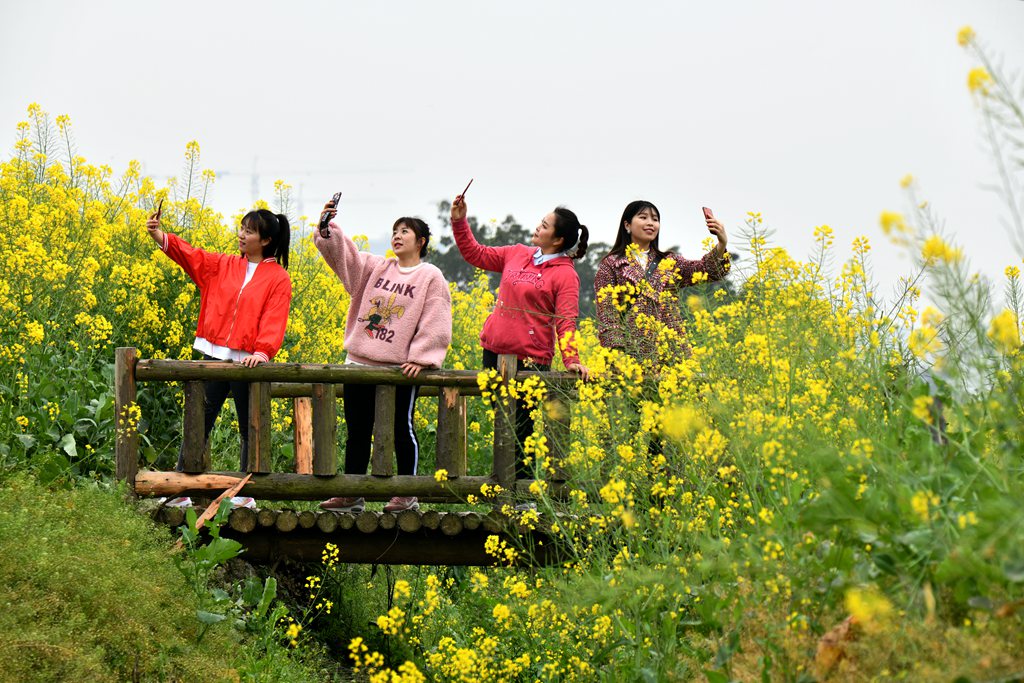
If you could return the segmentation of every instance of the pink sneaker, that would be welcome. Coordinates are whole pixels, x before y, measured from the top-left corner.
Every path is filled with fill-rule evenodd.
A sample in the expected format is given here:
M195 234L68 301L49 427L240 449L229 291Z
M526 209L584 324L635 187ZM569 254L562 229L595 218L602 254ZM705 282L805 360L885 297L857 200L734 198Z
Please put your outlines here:
M407 510L419 510L419 505L416 497L399 497L397 496L392 498L387 505L383 508L384 512L399 512Z
M333 497L319 504L320 509L337 512L342 512L361 513L365 508L365 500L361 497L357 498L353 497Z

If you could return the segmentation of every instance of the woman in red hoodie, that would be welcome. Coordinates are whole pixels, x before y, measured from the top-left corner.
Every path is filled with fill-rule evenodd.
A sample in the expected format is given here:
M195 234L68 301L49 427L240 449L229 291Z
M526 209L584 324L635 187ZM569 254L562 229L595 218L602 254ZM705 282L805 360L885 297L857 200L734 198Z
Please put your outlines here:
M203 354L204 359L232 361L250 368L272 359L282 345L292 296L291 282L287 272L290 235L290 226L286 216L261 209L251 211L242 218L237 234L239 254L213 253L194 247L184 240L160 228L159 212L152 214L146 224L150 236L172 260L182 267L199 289L201 302L194 348ZM209 435L228 393L233 395L241 436L241 471L247 471L248 462L249 383L240 381L205 381L205 438ZM176 470L183 468L183 459L180 453Z
M589 370L580 363L575 338L580 282L572 261L586 254L589 232L572 211L560 206L542 218L532 237L532 246L520 244L497 247L484 246L477 242L466 219L467 205L460 194L451 205L451 219L456 245L465 260L477 268L502 273L495 309L485 322L480 338L483 349L483 368L496 368L499 354L515 354L518 358L517 369L549 370L557 341L566 368L579 374L585 381L589 376ZM530 473L522 459L522 445L534 430L529 410L520 401L517 405L517 479L530 478Z

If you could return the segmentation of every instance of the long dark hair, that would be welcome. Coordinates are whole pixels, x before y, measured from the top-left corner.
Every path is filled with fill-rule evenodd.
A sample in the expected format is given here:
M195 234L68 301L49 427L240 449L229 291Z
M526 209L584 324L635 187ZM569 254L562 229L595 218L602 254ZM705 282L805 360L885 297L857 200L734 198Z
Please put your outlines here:
M612 248L607 256L624 256L627 248L632 242L632 238L625 226L632 221L635 216L645 209L653 211L660 221L660 212L654 204L645 200L635 200L626 206L617 227L615 241ZM650 248L655 260L660 260L668 254L660 250L658 244L660 235L660 234L651 241Z
M426 256L431 235L429 226L422 219L410 217L400 217L395 222L393 226L393 231L403 224L412 230L418 239L422 237L425 241L420 250L420 257L422 258Z
M242 226L251 221L261 239L269 239L270 243L263 248L263 258L274 257L283 268L288 269L288 262L290 238L290 224L285 214L275 214L265 209L252 210L244 216L241 222Z
M576 215L570 210L560 205L554 211L555 216L554 237L563 239L563 251L569 251L569 255L573 260L582 258L587 250L589 235L588 228L580 223Z

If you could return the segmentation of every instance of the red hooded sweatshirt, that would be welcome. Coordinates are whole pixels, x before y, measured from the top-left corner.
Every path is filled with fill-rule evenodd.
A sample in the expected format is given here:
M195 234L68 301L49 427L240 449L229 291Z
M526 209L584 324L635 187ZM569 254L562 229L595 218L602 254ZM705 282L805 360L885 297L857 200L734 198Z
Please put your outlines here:
M465 218L451 223L456 243L464 259L476 267L502 274L495 309L485 322L480 338L484 348L498 354L515 354L521 359L531 359L541 365L550 365L553 357L556 335L565 365L579 363L575 337L580 284L572 259L563 256L538 265L533 264L534 247L520 244L500 247L492 247L478 244Z

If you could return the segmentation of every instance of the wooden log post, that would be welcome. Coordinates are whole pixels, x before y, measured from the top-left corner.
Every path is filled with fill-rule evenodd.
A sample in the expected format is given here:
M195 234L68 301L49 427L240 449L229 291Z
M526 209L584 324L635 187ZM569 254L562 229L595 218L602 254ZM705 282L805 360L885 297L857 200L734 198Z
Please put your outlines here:
M312 385L312 415L313 455L312 474L320 476L332 476L337 474L337 419L336 386L332 384L324 384L318 383Z
M299 474L313 474L313 436L312 413L312 399L308 397L295 397L293 401L294 453L295 459L295 472Z
M230 528L243 533L251 533L257 526L257 512L251 508L240 507L232 510L228 520Z
M114 380L116 437L115 448L116 464L115 473L117 479L125 480L133 491L139 463L138 409L136 387L135 368L137 361L137 350L133 347L118 347L115 352L115 361Z
M316 525L319 530L325 533L333 533L338 527L338 516L332 512L322 512L316 514Z
M271 471L272 452L271 447L271 395L269 382L251 382L250 386L249 407L249 438L247 472L266 473Z
M396 386L383 384L377 386L376 392L371 474L375 476L382 476L389 477L395 474L394 442Z
M205 389L202 381L192 380L184 383L184 404L182 450L182 472L193 474L202 473L208 471L209 465L207 458L205 431Z
M511 489L515 480L516 456L516 401L506 394L503 398L499 390L495 392L494 411L493 475L499 484L507 490ZM517 372L517 357L513 354L503 354L498 357L498 372L503 386L507 386Z
M568 477L565 465L569 452L571 440L571 408L568 400L562 397L548 398L545 408L546 429L553 472L551 476L551 481L566 481Z
M446 469L450 478L466 476L467 472L467 408L465 396L460 395L459 387L443 387L438 398L438 411L436 439L436 457L437 469Z

